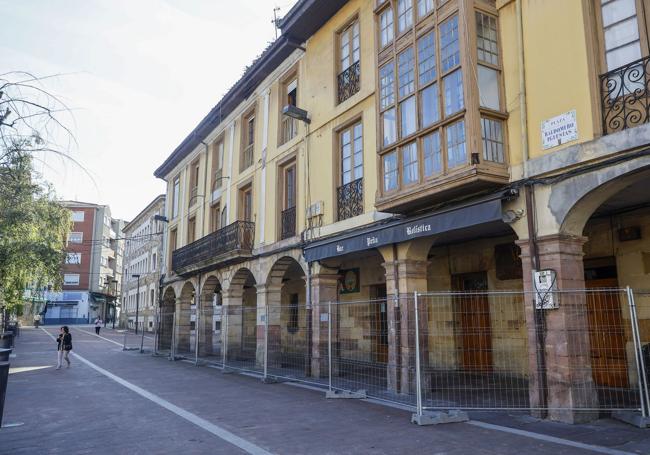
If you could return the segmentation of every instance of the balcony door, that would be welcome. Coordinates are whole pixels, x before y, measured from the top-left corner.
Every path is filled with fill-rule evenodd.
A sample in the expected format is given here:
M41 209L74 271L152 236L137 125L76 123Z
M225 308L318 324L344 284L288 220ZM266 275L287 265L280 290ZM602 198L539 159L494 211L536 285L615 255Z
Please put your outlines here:
M283 187L282 202L281 206L282 208L280 216L281 220L281 238L284 239L295 236L296 232L296 170L295 161L283 167L282 170Z
M240 190L240 211L239 215L240 220L250 222L252 221L252 212L253 198L252 187L249 185Z
M342 220L363 214L363 129L362 122L360 121L340 131L339 136L339 145L340 179L337 194L338 220Z

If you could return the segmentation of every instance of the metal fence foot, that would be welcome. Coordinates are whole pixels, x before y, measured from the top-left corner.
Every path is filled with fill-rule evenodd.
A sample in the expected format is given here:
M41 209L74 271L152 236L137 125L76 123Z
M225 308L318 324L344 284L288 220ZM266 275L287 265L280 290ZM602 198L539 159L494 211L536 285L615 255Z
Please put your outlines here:
M636 411L617 411L612 413L612 418L629 424L635 426L639 428L650 428L650 417L646 417L642 416L640 412Z
M470 420L466 412L458 410L451 410L447 412L443 411L426 411L420 415L416 413L412 414L411 422L421 426L463 422Z
M366 390L361 389L356 391L342 391L336 390L326 391L326 398L331 399L363 399L367 398Z
M268 376L261 379L264 384L272 384L279 383L278 379L273 377Z

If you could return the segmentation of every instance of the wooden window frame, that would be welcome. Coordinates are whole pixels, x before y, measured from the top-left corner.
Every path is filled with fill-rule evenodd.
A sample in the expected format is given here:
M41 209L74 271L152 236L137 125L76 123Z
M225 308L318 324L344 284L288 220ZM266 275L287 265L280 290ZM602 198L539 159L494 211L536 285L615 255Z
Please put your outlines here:
M175 219L178 218L180 212L179 209L181 203L180 196L180 187L181 189L180 181L181 183L180 173L172 179L172 196L171 219Z
M335 63L334 68L333 86L335 87L334 94L334 107L343 103L361 91L361 59L362 43L361 24L359 10L351 15L349 19L340 27L334 32ZM359 59L351 62L349 66L345 68L342 67L342 38L344 33L353 27L355 23L359 26ZM359 62L359 84L357 90L344 99L340 99L339 92L339 76ZM353 60L354 50L353 43L355 35L351 34L349 44L348 42L350 60Z
M186 244L188 244L192 243L197 240L196 232L197 228L197 219L196 214L192 214L192 215L188 217L187 227ZM193 225L193 233L191 228Z
M212 160L211 165L211 189L214 191L222 187L223 175L223 160L225 160L225 143L224 136L221 135L211 143L211 149ZM220 145L223 152L223 156L221 156L219 151Z
M248 221L253 222L254 197L253 192L253 185L251 180L239 186L238 191L238 221ZM246 194L250 194L250 216L248 220L246 215L246 208L245 204L246 200Z
M239 169L241 173L253 167L255 160L255 151L257 122L257 107L255 103L241 116L241 142L239 158ZM246 163L245 156L247 152L251 154L251 158L250 163ZM253 123L252 136L250 127L251 119ZM252 137L252 142L248 143L251 137ZM251 150L249 152L248 150L250 146Z
M221 207L219 202L218 202L210 206L210 228L211 232L214 232L224 227L225 226L221 226ZM215 216L216 213L216 218Z
M390 197L414 186L403 184L403 154L401 149L405 145L417 140L419 184L437 180L467 167L466 166L448 167L446 128L462 119L465 123L467 166L472 166L471 145L473 141L480 145L481 166L487 168L494 167L501 171L508 165L508 152L505 105L505 90L503 78L502 43L498 12L495 7L480 1L449 0L444 2L436 1L433 10L420 18L418 14L418 1L413 0L413 27L401 34L397 31L393 44L378 50L376 62L376 93L381 94L380 70L392 62L394 71L393 80L394 103L381 108L379 95L376 101L377 123L378 175L380 198ZM478 60L476 21L477 12L496 17L498 48L498 65L490 66L497 71L500 109L496 110L481 107L478 92L478 81L471 80L470 73L472 68L477 68ZM483 159L481 121L483 117L501 122L504 147L504 163L493 163ZM458 16L458 36L459 60L457 64L443 71L440 42L440 29L442 24L454 17ZM415 56L414 93L400 99L398 89L398 55L411 46ZM435 65L435 77L421 85L419 76L420 54L418 46L419 40L429 33L434 33ZM458 70L462 71L463 87L463 108L448 115L445 112L445 89L443 79ZM442 171L424 175L424 138L437 131L440 143ZM399 108L400 102L415 95L417 123L416 133L402 138L402 116ZM438 119L427 126L423 126L422 93L434 84L438 87ZM384 185L384 155L397 151L398 186L394 190L386 191ZM385 146L383 116L389 109L395 109L395 124L396 138L394 142ZM379 27L379 14L390 5L396 11L396 0L382 2L375 10L377 27Z
M287 95L287 90L290 84L294 81L296 81L296 107L300 99L300 84L298 70L298 66L297 64L286 73L280 81L278 93L278 114L279 118L278 127L278 147L282 146L290 142L299 135L300 122L296 119L289 117L283 115L282 110L288 104ZM293 124L294 134L289 138L285 138L284 133L284 126L286 122L290 122Z
M337 147L336 148L337 157L336 161L337 165L337 175L336 177L337 187L343 186L343 163L342 156L343 150L342 137L344 132L349 131L351 132L351 160L352 164L351 168L352 176L354 177L354 171L355 167L354 158L354 129L357 125L361 125L362 129L362 152L361 150L362 161L361 165L362 171L362 175L360 179L363 179L365 172L363 160L364 148L364 126L362 117L355 117L354 119L347 122L343 125L335 130L335 134ZM354 178L349 183L359 179Z
M198 194L199 186L201 164L200 157L198 157L192 161L189 167L189 171L190 177L188 180L189 186L189 194L188 207L193 207L197 202L199 198L199 192Z
M594 24L597 44L597 55L599 74L603 74L609 71L607 66L605 46L605 41L602 11L601 0L593 0ZM650 9L646 8L643 0L635 0L637 22L639 30L640 45L642 57L647 57L650 53ZM644 22L644 15L645 17L645 25Z

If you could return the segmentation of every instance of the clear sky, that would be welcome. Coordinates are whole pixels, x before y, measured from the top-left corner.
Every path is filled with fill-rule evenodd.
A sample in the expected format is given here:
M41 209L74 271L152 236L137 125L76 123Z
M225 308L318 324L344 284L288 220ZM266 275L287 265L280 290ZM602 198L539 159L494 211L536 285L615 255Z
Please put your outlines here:
M64 74L46 82L46 88L63 99L74 112L73 128L78 144L71 152L93 176L96 184L73 164L50 157L36 168L55 186L58 197L110 205L114 217L130 220L158 194L164 192L164 183L153 176L153 172L237 80L244 70L275 36L272 20L274 6L281 7L280 16L289 11L295 0L67 0L0 0L0 73L18 70L28 71L40 76Z

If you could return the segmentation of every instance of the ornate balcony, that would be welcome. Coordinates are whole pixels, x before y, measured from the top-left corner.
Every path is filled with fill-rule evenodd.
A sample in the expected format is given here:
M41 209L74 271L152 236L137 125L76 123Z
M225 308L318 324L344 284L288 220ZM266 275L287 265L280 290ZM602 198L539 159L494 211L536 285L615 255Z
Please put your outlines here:
M286 239L292 237L296 235L296 208L295 206L285 210L281 212L281 239Z
M214 266L218 264L233 263L247 258L251 256L254 243L255 222L237 221L231 224L172 252L172 268L175 273L182 275Z
M638 126L650 122L650 57L645 57L608 72L600 76L602 119L603 134L609 134Z
M337 216L339 221L363 214L363 179L360 178L337 188Z
M357 93L360 89L360 62L358 61L339 74L337 78L338 86L337 95L338 93L338 103L341 103Z

